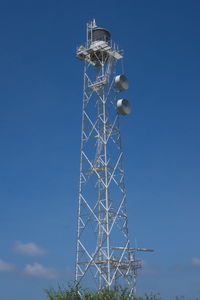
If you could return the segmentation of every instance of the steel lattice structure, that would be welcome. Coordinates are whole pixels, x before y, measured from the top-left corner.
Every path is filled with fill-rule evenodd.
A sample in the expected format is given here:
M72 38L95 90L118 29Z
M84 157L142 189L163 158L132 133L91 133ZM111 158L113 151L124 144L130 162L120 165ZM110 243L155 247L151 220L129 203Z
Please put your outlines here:
M137 269L141 267L141 262L135 258L135 251L146 251L148 250L131 248L128 233L128 221L126 199L126 191L124 183L123 150L122 152L120 129L119 124L120 115L116 108L116 102L119 97L120 90L116 88L115 79L117 73L118 61L123 58L122 52L108 39L109 35L106 30L100 28L105 38L94 38L94 32L97 27L94 21L87 25L87 41L86 46L80 46L77 50L77 57L85 62L84 71L81 144L80 163L80 180L78 210L77 245L76 260L76 273L75 277L76 285L89 285L93 279L98 289L105 287L109 288L117 283L124 284L124 280L130 288L130 295L135 294L135 282Z

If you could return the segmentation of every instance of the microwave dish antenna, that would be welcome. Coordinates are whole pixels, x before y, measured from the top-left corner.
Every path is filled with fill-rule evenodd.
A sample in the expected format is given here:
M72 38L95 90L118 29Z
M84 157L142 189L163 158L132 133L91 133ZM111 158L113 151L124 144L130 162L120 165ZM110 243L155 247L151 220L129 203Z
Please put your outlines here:
M115 78L115 84L117 88L118 89L120 90L118 91L123 91L128 89L129 86L128 79L125 75L117 75Z

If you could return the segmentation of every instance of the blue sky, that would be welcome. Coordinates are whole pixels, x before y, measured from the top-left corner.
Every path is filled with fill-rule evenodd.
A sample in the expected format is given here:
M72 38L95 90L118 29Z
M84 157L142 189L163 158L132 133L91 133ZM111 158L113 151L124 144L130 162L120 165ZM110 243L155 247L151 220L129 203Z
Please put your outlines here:
M200 99L200 39L200 2L192 0L149 1L145 0L119 1L74 1L58 0L0 1L0 163L0 299L7 300L42 300L46 299L43 290L58 283L65 284L73 279L75 256L76 213L79 172L79 160L83 63L75 59L76 47L85 41L85 23L96 17L97 24L111 31L112 37L125 51L125 71L131 85L126 95L133 105L134 113L121 121L123 147L125 154L126 184L127 188L129 217L129 227L132 243L136 240L139 247L155 248L155 253L142 255L144 262L144 270L139 274L137 288L138 294L151 291L160 292L165 300L173 299L173 295L200 296L200 242L199 235L200 187L199 180L200 160L199 121Z

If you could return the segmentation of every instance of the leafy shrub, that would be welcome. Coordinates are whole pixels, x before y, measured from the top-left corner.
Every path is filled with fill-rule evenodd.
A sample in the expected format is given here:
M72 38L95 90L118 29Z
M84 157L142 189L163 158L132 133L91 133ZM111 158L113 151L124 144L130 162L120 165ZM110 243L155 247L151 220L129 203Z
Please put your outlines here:
M120 287L114 287L114 288L110 290L106 288L99 291L94 291L87 289L81 291L81 295L79 294L77 289L73 288L65 289L60 288L62 287L58 287L58 291L52 288L45 290L47 296L49 300L125 300L130 299L128 290ZM142 297L133 297L132 300L158 300L160 299L158 295L152 293L148 295L146 294Z

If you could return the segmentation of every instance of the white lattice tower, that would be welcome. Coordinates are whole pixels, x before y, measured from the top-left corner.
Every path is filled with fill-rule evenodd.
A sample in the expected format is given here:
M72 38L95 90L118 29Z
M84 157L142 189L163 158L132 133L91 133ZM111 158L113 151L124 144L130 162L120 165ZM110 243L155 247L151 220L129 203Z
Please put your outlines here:
M124 114L117 106L117 101L121 93L119 88L116 87L116 80L118 63L123 57L122 52L110 41L110 34L107 30L97 27L94 21L87 25L87 42L85 46L80 46L77 50L77 57L85 62L84 71L83 103L82 112L81 154L80 155L80 180L78 210L77 245L76 262L76 274L75 280L77 286L90 286L94 280L98 289L105 287L109 288L116 284L128 284L131 296L135 293L135 281L137 269L141 267L140 261L135 258L135 251L148 251L144 249L130 248L130 244L128 232L128 223L126 199L126 192L124 182L123 153L121 145L121 138L119 125L120 113Z

